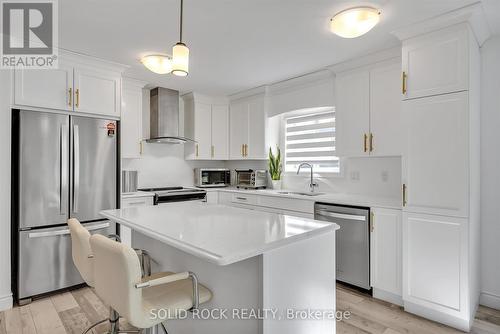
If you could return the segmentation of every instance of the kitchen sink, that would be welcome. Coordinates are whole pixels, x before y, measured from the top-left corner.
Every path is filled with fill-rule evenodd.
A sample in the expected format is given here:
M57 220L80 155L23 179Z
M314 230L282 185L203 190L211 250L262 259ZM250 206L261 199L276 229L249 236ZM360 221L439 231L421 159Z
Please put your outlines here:
M311 196L315 196L322 195L325 193L311 192L302 192L284 191L280 191L277 193L287 195L296 195Z

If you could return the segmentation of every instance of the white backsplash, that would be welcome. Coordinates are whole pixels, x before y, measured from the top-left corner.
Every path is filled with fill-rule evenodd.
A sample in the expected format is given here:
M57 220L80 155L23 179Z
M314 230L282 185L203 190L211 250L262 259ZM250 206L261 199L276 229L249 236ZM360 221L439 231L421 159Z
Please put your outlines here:
M138 170L138 188L149 187L174 186L193 186L193 169L197 167L207 167L228 168L232 170L238 168L261 169L267 169L267 161L252 160L238 161L184 161L184 145L144 144L144 151L141 159L122 159L122 169ZM401 157L369 158L351 158L343 160L343 175L334 177L315 177L315 181L320 185L317 191L322 192L330 192L360 194L373 196L396 197L400 196L401 176ZM284 173L283 178L283 188L302 191L308 190L309 178L308 173L298 176L293 173Z

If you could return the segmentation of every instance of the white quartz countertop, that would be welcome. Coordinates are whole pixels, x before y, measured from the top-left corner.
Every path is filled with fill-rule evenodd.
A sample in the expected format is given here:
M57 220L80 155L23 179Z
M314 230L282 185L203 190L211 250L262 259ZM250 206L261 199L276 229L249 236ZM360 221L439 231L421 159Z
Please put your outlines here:
M348 205L394 209L402 210L402 203L400 199L390 197L361 195L340 193L323 193L320 195L312 196L308 196L296 194L281 194L278 192L292 192L297 190L289 190L285 189L281 190L261 189L256 190L248 189L240 189L233 187L228 187L226 188L219 188L205 189L209 191L236 192L240 193L287 198L303 199L318 202L332 204Z
M153 197L155 194L153 192L137 191L136 192L122 193L121 196L122 199L134 198L149 197Z
M171 246L218 265L227 265L247 259L295 242L331 232L339 228L337 224L309 219L240 208L199 202L177 202L154 206L134 207L121 209L101 211L101 215L109 219Z

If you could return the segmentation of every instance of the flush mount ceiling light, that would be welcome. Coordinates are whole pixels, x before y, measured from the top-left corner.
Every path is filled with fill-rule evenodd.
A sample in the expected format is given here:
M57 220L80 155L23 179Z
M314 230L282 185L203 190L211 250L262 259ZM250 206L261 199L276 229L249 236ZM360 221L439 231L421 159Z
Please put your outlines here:
M358 7L345 10L338 13L331 19L330 26L331 31L337 35L344 38L353 38L361 36L371 30L380 20L380 13L377 9L370 7Z
M166 74L172 72L172 59L170 56L157 54L155 55L148 55L141 58L141 63L147 68L151 71L158 74Z
M189 48L182 42L183 22L183 0L180 0L180 35L179 42L174 45L172 55L172 74L179 76L187 76L189 69Z

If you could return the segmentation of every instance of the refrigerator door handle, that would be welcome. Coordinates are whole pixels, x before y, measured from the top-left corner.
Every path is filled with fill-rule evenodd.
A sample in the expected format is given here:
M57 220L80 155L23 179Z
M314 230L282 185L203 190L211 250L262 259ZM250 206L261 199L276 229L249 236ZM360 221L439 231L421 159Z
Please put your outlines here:
M73 151L74 156L73 165L73 212L78 213L79 190L80 186L80 150L79 133L79 129L78 125L73 125L73 146L74 144Z
M66 215L66 210L68 205L67 201L68 185L68 129L65 124L61 124L60 131L60 195L60 215Z
M46 237L55 236L66 235L70 234L70 230L68 229L64 229L62 230L51 231L43 232L33 232L28 234L28 238L35 238ZM110 226L110 222L106 223L96 224L86 228L88 231L92 231L107 228Z

